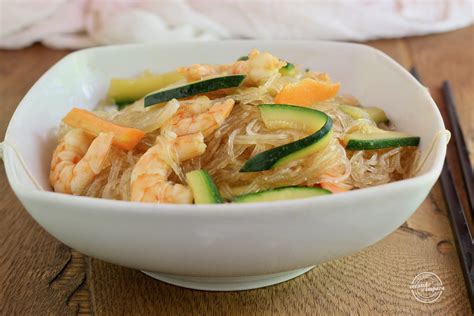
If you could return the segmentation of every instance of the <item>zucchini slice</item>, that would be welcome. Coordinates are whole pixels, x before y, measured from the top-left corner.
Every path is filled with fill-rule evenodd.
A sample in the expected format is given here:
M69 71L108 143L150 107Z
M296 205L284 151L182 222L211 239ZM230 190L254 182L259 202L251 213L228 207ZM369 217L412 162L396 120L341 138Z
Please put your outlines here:
M149 93L165 87L185 78L179 73L174 71L155 75L148 71L146 71L139 77L132 79L125 79L113 78L111 79L109 89L107 94L107 98L117 104L120 109L142 98Z
M359 107L348 105L339 105L339 109L353 118L358 119L369 118L378 124L379 123L388 123L389 120L385 113L382 109L375 107Z
M294 64L290 63L287 62L287 64L279 69L280 74L284 76L294 76L296 73L296 68Z
M363 109L368 113L370 118L375 122L378 124L379 123L389 123L389 120L386 114L382 109L375 107L367 107Z
M368 133L364 133L358 132L354 133L346 134L343 140L347 150L374 150L393 147L418 146L420 141L420 137L411 136L407 134L399 132L389 131L382 130L377 128L379 131Z
M288 187L284 187L262 191L256 193L252 193L235 197L232 202L241 203L258 202L262 202L282 200L288 200L311 197L331 194L331 192L327 190L321 188L313 187L303 187L292 186Z
M160 90L149 94L145 96L144 103L145 107L175 99L185 98L204 93L227 88L238 87L245 78L245 75L232 75L228 76L217 77L198 81L175 87Z
M217 187L210 176L207 171L203 170L196 170L186 173L186 180L192 191L194 198L195 204L210 204L223 203L224 201L220 195Z
M240 170L240 172L251 172L267 170L304 157L314 153L326 147L332 136L333 128L333 123L331 118L323 112L305 107L282 104L262 104L258 106L264 123L267 128L271 129L292 128L307 131L312 134L299 140L280 146L271 149L258 154L248 160Z
M128 106L134 103L136 101L128 100L122 100L118 101L114 101L117 106L118 110L120 111L122 110Z

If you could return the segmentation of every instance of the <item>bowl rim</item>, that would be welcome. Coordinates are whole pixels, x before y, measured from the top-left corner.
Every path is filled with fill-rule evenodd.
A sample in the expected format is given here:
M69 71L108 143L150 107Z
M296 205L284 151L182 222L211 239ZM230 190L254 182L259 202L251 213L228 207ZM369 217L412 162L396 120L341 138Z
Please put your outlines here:
M418 187L420 184L434 182L439 176L444 163L448 140L440 138L433 144L435 157L431 167L422 174L414 177L371 187L348 191L343 194L334 194L300 199L263 202L214 204L168 204L150 203L103 199L90 197L70 195L51 191L30 188L22 185L13 172L15 155L11 146L5 146L3 160L8 181L16 195L38 201L55 203L56 202L87 205L101 211L144 213L158 213L156 212L187 214L220 214L222 209L226 209L225 214L253 211L270 211L274 214L277 209L271 207L279 204L279 210L284 210L296 204L316 205L315 200L322 202L336 200L341 201L361 198L378 192L382 194L389 191L402 189L404 187ZM349 46L355 49L371 51L411 83L416 85L424 94L437 120L433 124L445 131L444 121L439 110L426 87L422 85L404 68L380 50L364 44L320 40L316 41L292 40L230 40L228 41L210 41L201 43L190 41L179 41L167 42L166 46L186 44L206 44L210 43L223 45L227 43L236 45L243 44L265 45L280 44L318 45ZM8 142L11 128L26 97L33 91L40 81L56 68L66 61L81 55L97 51L112 52L118 49L142 49L147 47L162 46L162 43L145 43L143 44L136 44L114 45L88 48L72 52L59 60L38 79L28 91L22 99L12 115L5 134L5 142ZM134 206L132 212L130 206Z

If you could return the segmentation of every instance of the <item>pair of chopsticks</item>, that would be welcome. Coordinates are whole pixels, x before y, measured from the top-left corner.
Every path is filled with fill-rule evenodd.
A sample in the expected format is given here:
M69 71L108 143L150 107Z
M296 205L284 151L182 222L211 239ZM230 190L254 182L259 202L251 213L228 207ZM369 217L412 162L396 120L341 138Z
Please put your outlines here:
M465 280L471 305L474 309L474 297L473 293L474 287L474 271L473 267L474 253L474 248L473 237L470 232L469 227L461 200L453 179L452 172L446 159L444 165L440 178L442 188L449 211L451 224L456 240L459 257ZM471 215L474 220L474 213L473 206L474 200L473 187L474 179L466 145L462 132L458 117L451 87L448 81L444 81L442 87L443 96L447 111L448 117L461 170ZM415 67L409 72L421 83L420 77Z

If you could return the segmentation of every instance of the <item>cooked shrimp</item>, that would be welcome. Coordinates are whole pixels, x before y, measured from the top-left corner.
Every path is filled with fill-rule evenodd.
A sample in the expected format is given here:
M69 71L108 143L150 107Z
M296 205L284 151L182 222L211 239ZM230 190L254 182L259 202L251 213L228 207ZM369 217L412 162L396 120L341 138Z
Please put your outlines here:
M188 81L193 81L200 80L206 77L218 75L244 74L246 74L249 70L249 64L248 60L246 61L237 61L231 64L218 65L200 64L195 64L185 67L181 67L176 70L184 75Z
M95 178L107 165L107 157L112 145L113 133L102 133L95 138L81 129L71 129L64 137L53 153L50 175L50 182L56 192L69 193L67 194L81 195L92 182Z
M321 177L322 181L319 184L322 188L332 192L333 193L340 193L348 191L352 189L353 185L348 183L347 179L350 174L350 169L348 170L342 166L338 166L326 171Z
M181 107L176 113L161 129L171 131L179 136L200 132L206 137L216 130L217 128L221 126L232 110L235 102L233 99L228 99L222 102L218 102L209 107L208 109L201 113L191 104L188 106Z
M238 74L246 74L247 76L245 83L247 85L260 85L264 83L273 75L278 72L280 68L286 65L286 62L279 59L268 53L262 53L255 49L250 52L248 60L242 61L237 61L231 64L219 65L195 64L188 67L181 67L176 70L184 75L188 81L193 81L200 80L208 76Z
M349 191L352 187L346 184L341 183L341 184L326 182L321 182L320 184L323 189L330 191L333 193L340 193Z
M171 166L173 162L181 162L203 154L206 147L202 133L196 133L178 137L174 140L162 136L158 136L155 145L147 150L134 166L131 176L131 201L167 203L177 203L181 204L188 203L192 203L193 198L191 190L185 185L169 182L168 178L172 170Z

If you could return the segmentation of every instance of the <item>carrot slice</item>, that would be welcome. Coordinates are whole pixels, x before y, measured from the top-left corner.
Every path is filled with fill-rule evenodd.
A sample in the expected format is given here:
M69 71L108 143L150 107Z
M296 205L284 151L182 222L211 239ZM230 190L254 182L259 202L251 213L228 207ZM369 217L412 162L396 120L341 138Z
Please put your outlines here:
M303 106L309 106L316 102L329 99L335 96L339 90L341 84L325 81L315 80L311 78L306 78L296 83L289 84L284 87L275 98L275 103L298 105Z
M333 193L340 193L349 191L348 189L344 188L341 187L336 184L327 182L321 182L320 185L323 189L330 191Z
M120 126L98 117L91 112L82 109L74 108L64 117L63 122L68 125L75 128L80 128L91 134L98 136L101 132L109 132L113 133L113 144L125 150L131 150L138 144L145 134L143 131L137 129Z

